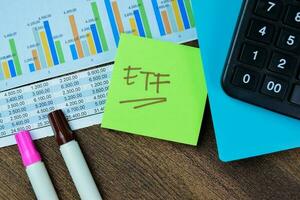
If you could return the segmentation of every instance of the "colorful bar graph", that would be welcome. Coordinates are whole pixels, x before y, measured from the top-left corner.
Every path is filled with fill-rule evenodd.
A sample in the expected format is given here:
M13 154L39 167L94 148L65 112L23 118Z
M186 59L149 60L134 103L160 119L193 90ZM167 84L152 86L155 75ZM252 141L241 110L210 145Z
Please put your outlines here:
M16 77L17 75L15 67L14 62L13 60L8 60L8 64L11 77Z
M69 21L71 26L74 39L75 43L79 58L83 58L84 56L82 46L79 35L77 26L74 15L70 15L69 17Z
M40 32L40 36L42 43L42 44L44 51L46 59L47 65L48 67L52 67L53 65L53 60L52 60L50 51L47 40L46 35L47 34L43 31Z
M179 32L180 31L183 31L184 30L184 26L181 18L178 4L178 1L172 0L171 2L175 16L178 27Z
M71 52L73 60L77 60L78 58L78 54L77 53L75 44L71 44L70 47Z
M13 60L15 64L16 70L16 74L19 75L17 76L22 75L22 71L21 66L18 55L16 47L15 41L14 39L10 39L9 41L11 52L12 52Z
M195 24L193 16L191 4L190 0L171 0L167 2L159 2L164 6L159 6L158 4L158 0L151 0L157 22L161 36L163 36L167 34L171 34L173 32L183 31L195 26Z
M194 30L182 33L178 33L195 27L195 21L193 16L191 0L133 0L128 5L124 2L120 0L104 0L101 2L94 0L88 0L85 10L77 8L76 6L72 9L64 9L62 13L66 17L67 23L70 23L68 30L56 34L59 29L63 28L63 23L58 26L56 31L54 24L56 17L51 15L41 15L42 17L37 19L33 19L26 23L31 35L35 36L27 41L22 41L22 37L28 34L17 31L4 35L8 40L11 53L1 56L3 60L0 63L0 81L21 75L26 72L33 72L42 70L44 68L55 66L68 62L68 60L76 60L98 54L103 53L104 59L112 53L108 52L113 46L118 45L121 33L131 33L137 36L152 38L155 33L155 38L165 38L160 36L170 35L167 39L180 38L185 39L186 35L193 34ZM22 49L18 47L23 47L25 51L24 55L18 55ZM83 19L79 21L80 12L86 15ZM111 38L106 38L107 34L112 34ZM105 26L109 26L109 30L104 30Z
M96 26L97 25L94 24L90 25L90 29L91 29L94 40L94 43L96 47L97 53L101 53L103 51L100 41L97 31Z
M36 71L35 67L33 63L31 63L30 62L29 67L30 72L32 72Z
M148 19L146 14L145 7L143 1L144 0L137 0L139 7L139 11L140 9L141 16L143 23L146 34L146 35L148 38L152 38L152 35Z
M123 33L124 31L124 27L122 21L121 16L118 5L116 1L113 1L112 4L113 13L114 13L118 28L119 33Z
M7 61L3 61L2 63L3 71L5 79L7 79L11 78L11 76L9 68Z
M178 5L180 10L181 15L185 29L190 29L190 26L188 17L184 3L184 1L182 0L176 0L178 1Z
M49 21L44 21L43 23L45 30L48 42L48 43L51 53L54 65L58 65L59 63L58 57L55 46L53 38L51 29L49 23Z
M145 37L146 36L145 33L143 25L139 11L140 10L134 10L134 15L138 30L139 34L141 37Z
M195 27L195 22L192 9L191 1L189 0L184 0L188 15L189 19L189 20L191 27Z
M166 32L169 34L172 32L171 29L171 28L168 17L167 13L165 10L161 12L161 16L162 16L165 27Z
M96 2L92 2L94 3L91 3L92 9L94 16L96 24L96 29L97 27L98 32L102 45L104 51L108 51L108 47L106 39L104 32L104 31L101 20L99 13L99 10L97 5Z
M96 50L95 44L93 40L92 35L93 34L89 33L87 35L87 40L91 54L94 55L97 53Z
M158 5L157 0L151 0L152 2L153 7L155 15L158 25L160 33L161 37L162 36L166 35L164 27L163 22L159 9Z
M40 70L41 68L41 66L37 51L35 48L33 51L32 49L32 56L34 61L35 67L36 65L36 70Z
M138 36L139 32L138 34L137 26L136 22L134 18L130 18L129 20L132 31L132 34Z
M62 48L61 43L60 41L55 41L55 45L57 53L58 53L59 61L61 64L65 63L65 60Z
M47 64L46 63L45 56L43 50L42 43L38 32L35 26L33 29L32 29L35 41L35 42L37 45L37 49L39 56L39 57L41 64L42 68L46 68Z

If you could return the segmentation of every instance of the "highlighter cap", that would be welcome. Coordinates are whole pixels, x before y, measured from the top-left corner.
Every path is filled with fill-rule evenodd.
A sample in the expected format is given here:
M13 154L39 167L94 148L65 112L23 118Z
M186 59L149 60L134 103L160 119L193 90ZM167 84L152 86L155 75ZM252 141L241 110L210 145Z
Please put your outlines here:
M41 161L41 157L35 146L33 142L30 134L29 131L20 131L19 133L15 134L15 137L17 144L24 166L27 167L33 164Z
M69 125L67 120L62 110L57 110L48 114L48 118L53 131L57 142L60 146L72 141L75 139L74 136L73 132Z

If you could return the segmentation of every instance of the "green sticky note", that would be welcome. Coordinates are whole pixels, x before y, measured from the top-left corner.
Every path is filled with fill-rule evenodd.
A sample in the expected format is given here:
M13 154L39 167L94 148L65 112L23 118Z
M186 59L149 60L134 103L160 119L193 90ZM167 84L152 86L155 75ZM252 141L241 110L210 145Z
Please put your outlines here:
M207 97L207 92L201 58L198 47L196 48L165 42L128 35L123 34L121 37L113 72L104 114L102 123L102 127L135 134L192 145L196 145L198 140L200 130Z

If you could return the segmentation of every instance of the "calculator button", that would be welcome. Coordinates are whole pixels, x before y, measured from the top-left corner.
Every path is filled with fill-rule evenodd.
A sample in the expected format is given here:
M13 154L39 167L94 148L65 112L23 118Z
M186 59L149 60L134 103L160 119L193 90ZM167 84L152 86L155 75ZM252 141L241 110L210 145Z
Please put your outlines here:
M279 53L273 53L272 58L270 63L269 68L271 71L286 75L291 76L293 75L297 66L297 59L295 58L294 57Z
M271 43L275 32L275 27L272 25L268 23L256 20L252 20L250 23L249 32L248 30L248 35L247 35L250 39L258 41L267 43Z
M294 103L295 104L300 105L300 85L295 85L295 87L293 89L292 96L291 94L290 102Z
M300 34L297 32L291 30L283 29L280 34L279 39L277 42L277 46L285 50L292 51L298 53L300 49Z
M253 45L245 44L242 49L241 55L240 58L241 62L242 62L249 65L259 67L263 67L266 61L267 57L267 50L263 48L259 47Z
M235 72L235 73L233 77L232 83L237 86L246 89L251 90L255 90L257 86L259 79L259 73L244 68L238 67Z
M284 22L289 25L299 28L300 28L300 7L293 6L289 6L288 9L287 14L285 18L285 21Z
M259 0L257 3L255 10L255 12L256 14L270 19L277 20L279 19L283 10L283 5L282 0Z
M283 99L288 87L288 83L284 81L270 76L266 76L266 77L262 86L261 91L264 94L273 97L281 99Z

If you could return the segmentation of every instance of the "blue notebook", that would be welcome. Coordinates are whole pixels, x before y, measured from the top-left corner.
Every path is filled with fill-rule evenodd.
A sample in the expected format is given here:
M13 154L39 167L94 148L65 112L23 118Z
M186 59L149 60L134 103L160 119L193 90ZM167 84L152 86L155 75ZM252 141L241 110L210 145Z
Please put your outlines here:
M210 103L213 120L217 141L218 150L220 159L225 162L266 154L294 148L300 148L300 120L295 119L252 105L243 102L229 97L223 90L221 84L221 79L231 41L243 2L242 0L221 1L205 0L192 0L202 54L204 64Z

